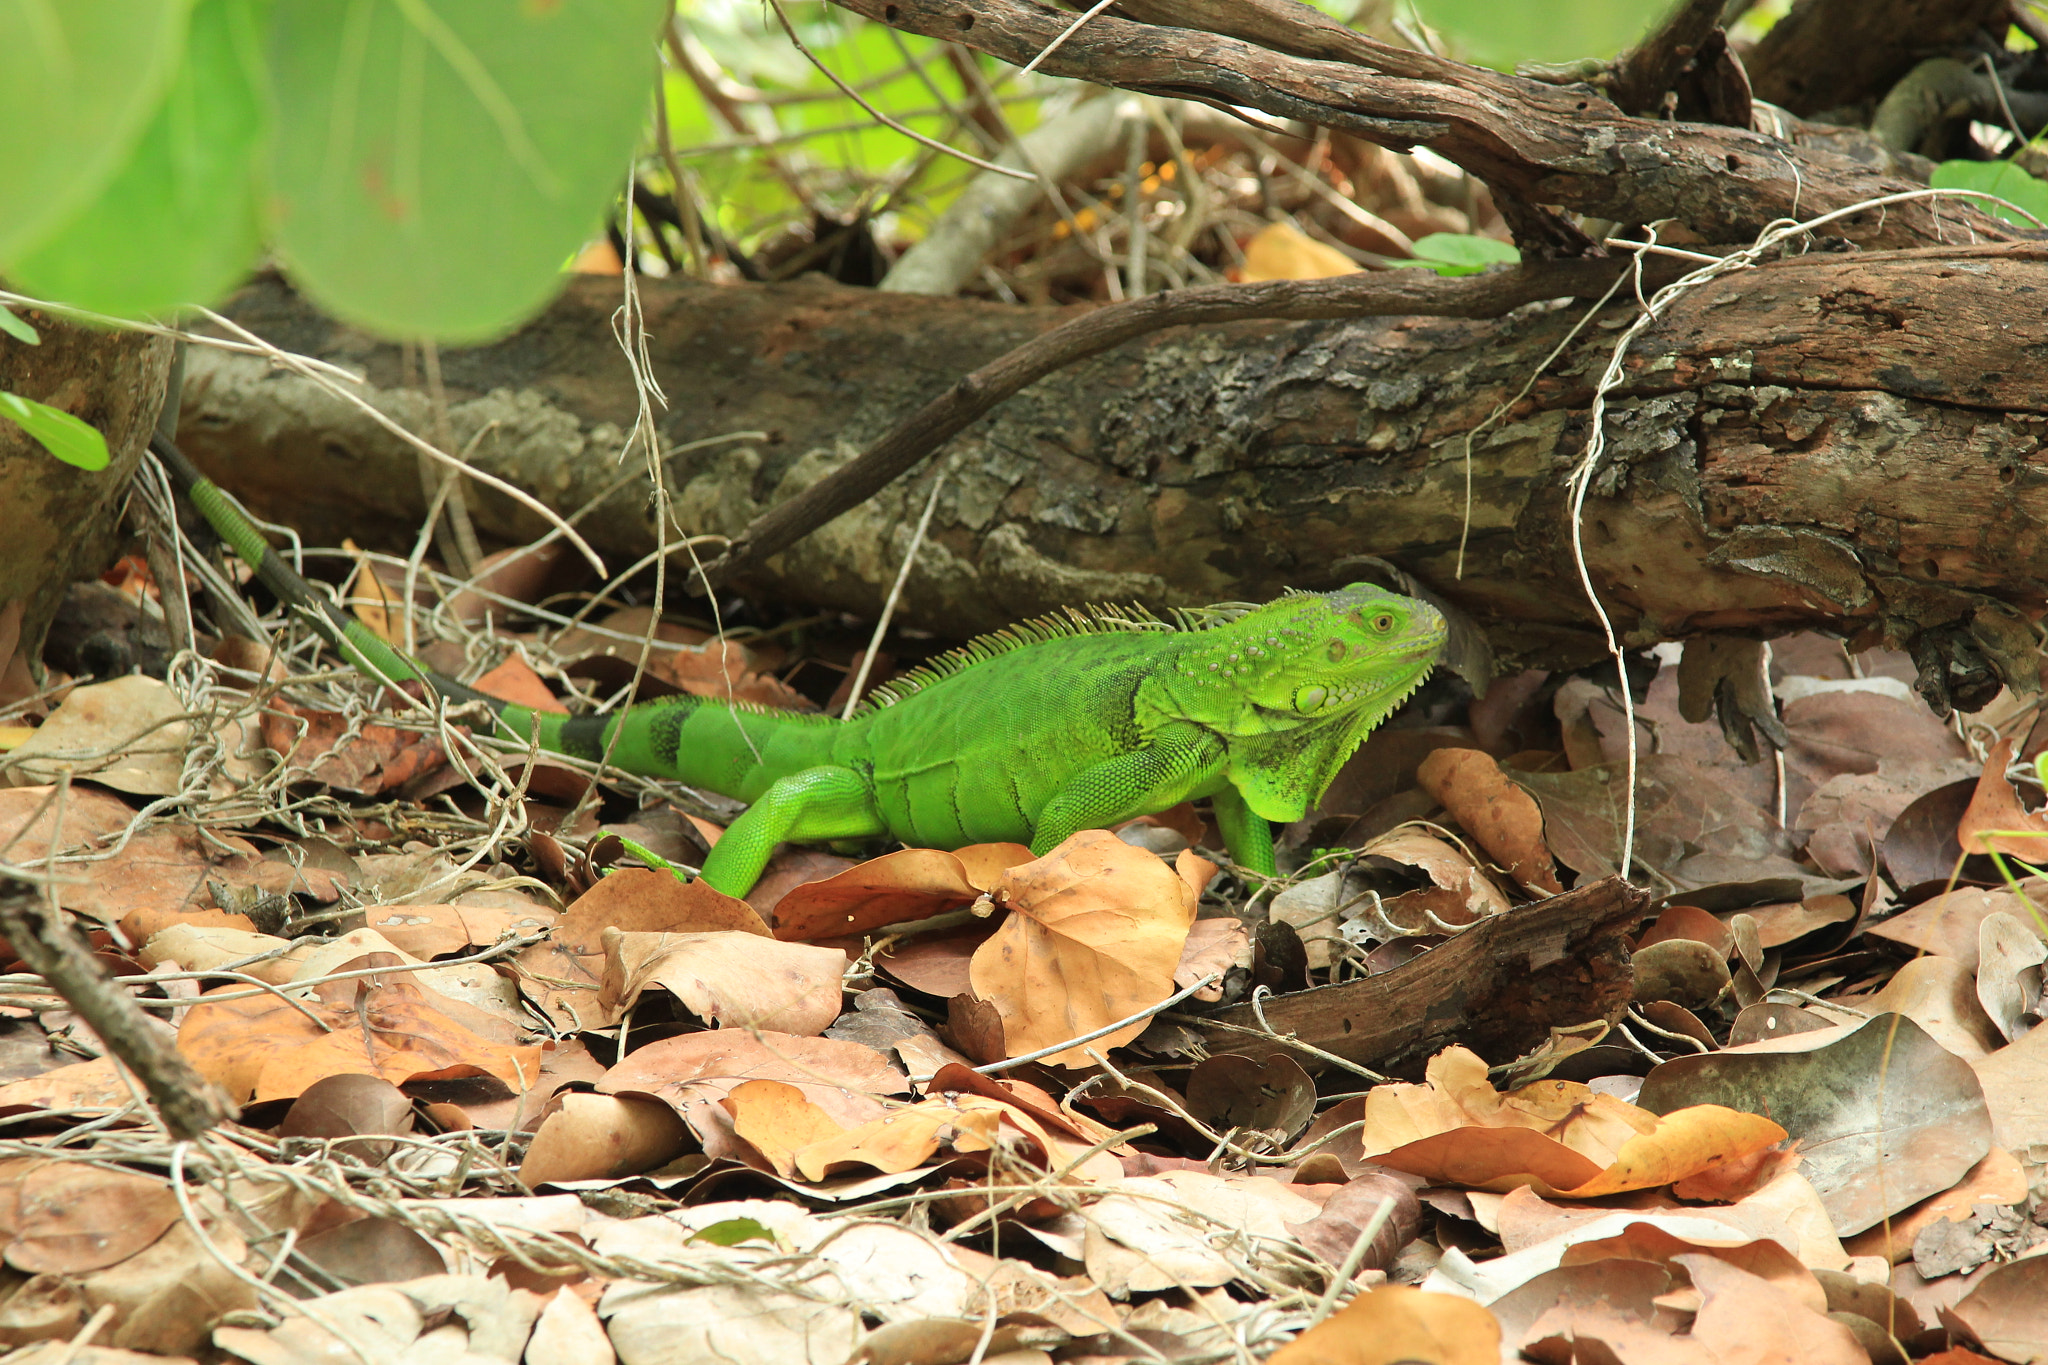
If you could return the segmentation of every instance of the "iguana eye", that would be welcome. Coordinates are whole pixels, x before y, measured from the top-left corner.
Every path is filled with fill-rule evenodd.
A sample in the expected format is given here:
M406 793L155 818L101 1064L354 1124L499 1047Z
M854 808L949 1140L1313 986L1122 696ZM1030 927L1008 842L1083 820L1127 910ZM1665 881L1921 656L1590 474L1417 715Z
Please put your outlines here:
M1382 633L1390 632L1394 628L1395 619L1392 613L1382 612L1372 617L1372 625L1375 630Z
M1348 651L1346 644L1342 640L1332 638L1329 643L1327 654L1330 663L1339 663L1343 661Z

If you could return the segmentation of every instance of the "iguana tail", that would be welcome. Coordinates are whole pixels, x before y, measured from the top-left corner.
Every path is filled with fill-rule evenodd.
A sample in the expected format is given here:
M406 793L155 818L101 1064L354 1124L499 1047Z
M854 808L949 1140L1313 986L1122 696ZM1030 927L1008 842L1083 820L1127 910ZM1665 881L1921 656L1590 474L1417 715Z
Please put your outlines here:
M748 801L756 801L777 778L829 762L840 723L835 718L740 705L691 696L667 697L603 715L572 716L525 707L483 694L402 654L318 593L273 550L261 532L227 495L199 472L169 439L158 433L150 444L175 484L264 585L364 675L397 687L413 682L457 705L476 704L494 717L499 738L590 761L605 759L620 770L704 787Z
M569 717L518 705L478 692L405 656L319 594L270 546L260 530L221 489L197 470L170 439L158 432L150 445L176 486L258 579L290 610L304 619L351 665L369 677L399 687L411 681L441 696L453 705L478 704L495 718L501 738L532 744L537 729L540 748L561 753L581 753L601 746L606 717Z

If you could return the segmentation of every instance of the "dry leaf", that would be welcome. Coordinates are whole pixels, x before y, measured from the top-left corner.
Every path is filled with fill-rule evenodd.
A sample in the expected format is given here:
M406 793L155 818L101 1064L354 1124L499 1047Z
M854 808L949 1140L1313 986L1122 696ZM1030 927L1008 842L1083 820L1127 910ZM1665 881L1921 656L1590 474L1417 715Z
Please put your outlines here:
M703 933L628 933L608 928L603 935L606 963L599 1002L600 1016L609 1022L621 1018L647 988L659 985L709 1025L807 1035L821 1034L839 1015L842 1003L841 981L849 959L842 949L782 942L739 931Z
M1473 749L1440 748L1424 758L1417 771L1418 784L1456 819L1479 846L1526 888L1557 894L1563 892L1548 848L1544 843L1541 811L1531 796L1504 776L1493 757Z
M2000 852L2038 864L2048 857L2048 819L2025 809L2005 773L2013 752L2013 740L2008 736L1991 744L1976 788L1958 826L1957 837L1966 853Z
M684 1151L689 1133L674 1110L662 1102L642 1097L571 1093L559 1096L560 1105L544 1119L532 1138L518 1173L527 1187L570 1180L610 1179L656 1169Z
M1470 857L1448 842L1406 826L1371 842L1359 851L1361 858L1378 858L1425 873L1432 885L1385 899L1381 913L1386 920L1408 932L1424 934L1443 931L1443 926L1462 926L1509 909L1508 900Z
M1259 230L1244 245L1245 263L1238 276L1240 282L1321 278L1359 272L1363 268L1343 253L1309 237L1288 222L1274 222Z
M1153 855L1134 848L1104 831L1081 831L1042 858L1006 872L990 890L1012 913L973 956L969 974L974 994L1001 1014L1007 1056L1021 1055L1086 1034L1161 1001L1173 993L1173 976L1194 917L1194 898L1186 883ZM1135 1038L1146 1026L1142 1019L1088 1045L1103 1052ZM1049 1065L1085 1065L1086 1053L1077 1045L1046 1058Z
M872 859L820 880L806 882L789 890L775 905L775 937L795 941L858 936L894 923L923 918L968 904L980 895L984 887L971 879L961 856L939 850L907 848Z
M1382 1085L1366 1095L1363 1153L1381 1165L1430 1177L1433 1181L1501 1192L1525 1185L1564 1197L1585 1198L1669 1184L1732 1158L1764 1150L1785 1138L1784 1130L1770 1120L1717 1105L1698 1105L1659 1116L1574 1082L1541 1081L1504 1095L1494 1091L1478 1057L1457 1047L1431 1059L1428 1085Z
M289 1002L271 993L216 1003L210 997L247 989L229 986L203 995L190 1009L178 1035L179 1050L203 1074L241 1103L298 1096L321 1077L344 1073L376 1074L400 1085L417 1079L493 1075L515 1094L539 1075L540 1048L491 1043L436 1010L431 993L397 976L331 982Z
M1468 1299L1402 1286L1384 1286L1357 1295L1342 1310L1269 1356L1269 1365L1400 1365L1404 1362L1427 1361L1432 1365L1498 1365L1501 1355L1501 1325L1489 1310Z
M997 1131L1011 1111L997 1102L970 1094L947 1099L935 1098L895 1110L862 1126L824 1135L793 1152L794 1166L806 1180L817 1181L849 1165L860 1164L884 1172L910 1171L923 1166L939 1151L948 1149L965 1153L988 1151L995 1144Z
M161 680L138 674L72 689L51 716L15 748L6 780L16 786L50 783L65 775L87 779L124 793L163 797L181 791L185 757L193 741L185 703ZM217 796L230 792L237 783L258 779L270 765L256 756L254 740L239 721L228 722L216 736L226 755L222 773L215 776L212 789Z

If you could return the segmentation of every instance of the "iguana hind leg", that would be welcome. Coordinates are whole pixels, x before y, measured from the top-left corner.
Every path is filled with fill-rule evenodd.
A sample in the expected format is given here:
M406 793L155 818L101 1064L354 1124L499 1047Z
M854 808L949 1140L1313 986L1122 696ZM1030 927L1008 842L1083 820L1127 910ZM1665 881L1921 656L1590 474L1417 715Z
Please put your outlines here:
M777 844L784 841L824 841L870 838L888 833L865 777L844 766L818 766L780 778L729 827L710 852L702 870L703 880L715 889L742 897L752 888Z

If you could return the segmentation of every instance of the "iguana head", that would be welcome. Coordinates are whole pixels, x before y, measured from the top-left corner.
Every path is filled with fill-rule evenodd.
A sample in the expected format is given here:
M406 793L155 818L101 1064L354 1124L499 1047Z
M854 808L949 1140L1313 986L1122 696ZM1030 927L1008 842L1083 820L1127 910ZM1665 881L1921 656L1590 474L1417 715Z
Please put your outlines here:
M1367 584L1354 584L1333 592L1289 594L1224 625L1185 636L1172 676L1160 677L1144 710L1196 722L1224 737L1232 780L1258 814L1272 820L1299 819L1375 725L1408 698L1432 668L1448 633L1443 615L1430 604Z

